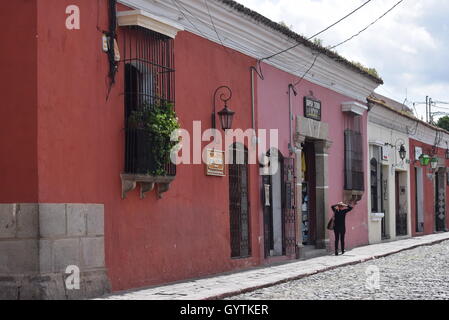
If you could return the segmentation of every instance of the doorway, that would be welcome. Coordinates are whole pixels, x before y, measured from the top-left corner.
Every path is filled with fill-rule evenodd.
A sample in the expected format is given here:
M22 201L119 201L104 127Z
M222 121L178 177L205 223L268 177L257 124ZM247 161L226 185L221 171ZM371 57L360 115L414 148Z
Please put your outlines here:
M303 245L316 245L317 236L316 235L316 172L315 149L314 142L306 140L303 147L302 158L303 156L302 163L303 176L302 183L302 221Z
M230 230L231 258L245 258L251 256L250 243L250 223L249 214L250 210L249 206L248 179L249 170L248 159L248 151L243 145L235 143L231 146L230 151L232 154L232 162L229 166L229 186L230 220Z
M416 210L415 217L415 226L416 224L415 232L420 233L424 232L424 197L423 182L424 184L423 177L423 169L420 167L415 167L415 201L416 205L415 206Z
M405 236L408 234L407 211L407 203L406 182L405 184L406 177L406 173L395 171L395 194L396 228L396 236Z
M282 185L282 179L283 175L282 170L283 157L277 149L273 149L269 151L270 161L270 176L271 184L271 205L269 208L269 213L268 222L270 230L269 231L269 238L270 242L269 249L269 256L279 256L283 255L283 215L282 200L284 196Z
M263 176L262 191L264 202L264 247L265 257L288 256L294 255L296 248L295 217L294 194L294 159L283 157L281 153L276 149L272 149L267 152L267 155L270 159L268 167L268 172Z
M446 187L445 176L445 168L440 168L435 175L435 232L441 232L445 231L445 198L446 190L445 185Z

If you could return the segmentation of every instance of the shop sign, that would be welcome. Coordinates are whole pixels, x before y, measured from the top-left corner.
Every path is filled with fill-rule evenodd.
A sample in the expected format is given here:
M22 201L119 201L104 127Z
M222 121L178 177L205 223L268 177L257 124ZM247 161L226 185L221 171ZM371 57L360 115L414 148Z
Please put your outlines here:
M317 121L321 121L321 102L311 97L304 97L304 117L309 118Z
M213 149L207 149L206 152L206 175L211 176L225 176L224 151L217 150Z

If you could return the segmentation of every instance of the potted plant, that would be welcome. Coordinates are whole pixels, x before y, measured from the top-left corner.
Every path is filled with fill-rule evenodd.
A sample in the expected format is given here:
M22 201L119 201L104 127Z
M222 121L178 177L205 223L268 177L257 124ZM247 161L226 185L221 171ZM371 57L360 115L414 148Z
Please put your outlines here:
M134 135L134 144L132 154L134 161L135 173L156 176L167 176L166 167L170 160L170 155L172 148L180 141L171 141L171 135L173 131L179 129L180 127L174 108L173 104L167 102L159 99L157 102L152 104L144 102L139 109L132 112L128 119L128 128Z

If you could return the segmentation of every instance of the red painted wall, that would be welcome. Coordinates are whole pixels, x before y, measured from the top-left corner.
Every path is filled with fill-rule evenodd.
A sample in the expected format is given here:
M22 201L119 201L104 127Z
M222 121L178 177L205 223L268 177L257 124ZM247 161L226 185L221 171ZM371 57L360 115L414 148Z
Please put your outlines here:
M228 178L206 177L204 165L179 165L176 179L162 200L157 200L154 191L144 200L139 199L138 190L129 193L127 200L122 200L120 175L124 166L124 101L123 97L124 71L121 64L117 78L117 82L106 103L108 65L106 56L101 49L101 34L97 29L97 23L101 29L107 29L107 3L88 0L49 0L38 2L39 64L38 81L39 201L45 203L105 203L105 228L106 264L114 290L152 285L255 265L260 262L258 247L258 205L257 166L251 166L250 181L252 259L235 260L230 258L230 247ZM251 104L249 66L256 64L252 59L186 32L180 32L175 40L176 88L177 112L183 127L191 131L193 120L203 121L203 129L209 128L213 93L219 85L229 85L234 92L230 105L236 113L233 128L247 128L251 126ZM70 31L65 28L65 7L70 4L79 5L81 12L81 30Z
M414 153L415 147L421 147L426 155L434 147L432 146L410 138L410 149L412 153L412 161L410 165L411 173L410 189L411 195L411 206L412 210L411 217L412 235L415 236L431 234L435 232L435 180L427 178L427 174L434 174L430 169L430 165L426 166L421 166L418 160L414 159ZM424 232L418 233L416 231L416 222L417 208L415 196L416 190L414 167L421 167L423 168L424 194ZM449 229L448 215L449 211L447 199L449 199L449 189L446 182L446 227ZM445 155L446 149L437 148L436 150L437 154L434 156L445 159ZM446 167L449 167L449 160L446 160Z
M37 26L36 7L36 2L27 0L17 0L13 1L0 1L0 9L2 25L0 29L1 48L0 53L0 90L1 94L0 115L0 203L23 202L37 202L37 187L38 183L37 166L37 140L36 136L37 130L37 84L37 43L36 30Z
M342 201L344 192L344 115L341 110L341 103L355 100L323 87L304 80L296 87L297 97L291 94L293 115L304 115L303 99L312 91L315 97L322 102L322 121L329 124L329 138L333 143L329 151L328 165L329 199L329 205ZM265 80L257 79L257 86L258 105L257 122L259 128L274 129L279 129L279 148L283 155L288 155L289 125L288 84L297 82L299 78L262 62L262 68ZM351 213L347 215L346 227L347 231L346 238L346 246L349 248L363 245L368 243L368 230L367 201L368 191L367 179L365 179L365 193L362 199ZM364 141L367 141L367 112L362 119L362 133ZM329 232L330 243L333 247L333 232ZM364 151L364 159L368 158L367 147ZM297 125L293 122L293 132ZM366 164L365 170L366 174L368 169ZM364 104L365 102L357 101Z

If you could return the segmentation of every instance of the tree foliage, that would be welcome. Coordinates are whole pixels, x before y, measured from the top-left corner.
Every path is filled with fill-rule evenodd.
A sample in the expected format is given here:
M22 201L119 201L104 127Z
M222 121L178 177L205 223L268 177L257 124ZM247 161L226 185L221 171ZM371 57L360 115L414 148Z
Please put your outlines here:
M449 116L445 116L441 118L440 118L437 123L437 126L448 131L449 131Z

